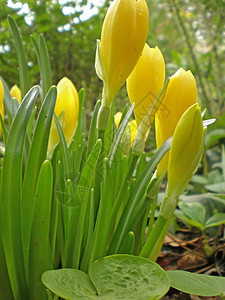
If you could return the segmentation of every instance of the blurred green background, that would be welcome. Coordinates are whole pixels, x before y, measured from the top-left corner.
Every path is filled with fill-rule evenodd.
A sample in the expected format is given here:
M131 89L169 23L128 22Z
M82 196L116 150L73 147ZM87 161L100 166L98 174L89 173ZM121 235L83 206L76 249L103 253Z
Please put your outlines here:
M32 83L36 85L39 81L39 72L34 50L30 41L30 35L37 39L40 32L44 34L48 48L51 62L53 82L56 84L62 77L67 76L72 80L78 89L84 86L86 93L86 105L88 112L92 111L95 101L101 97L101 83L95 74L94 65L96 39L100 38L102 22L110 1L106 0L36 0L24 1L0 0L1 5L0 16L0 74L7 82L10 88L14 83L19 84L17 57L7 19L7 15L13 16L19 26L28 58ZM150 20L148 43L153 47L157 46L161 49L166 62L167 76L171 75L180 67L191 70L197 79L199 95L199 101L203 107L207 107L209 115L220 116L225 110L224 106L225 96L225 31L224 23L225 15L225 0L157 0L153 1L147 0L149 6ZM124 102L128 101L126 90L122 89L117 97L116 104L119 110L124 106Z

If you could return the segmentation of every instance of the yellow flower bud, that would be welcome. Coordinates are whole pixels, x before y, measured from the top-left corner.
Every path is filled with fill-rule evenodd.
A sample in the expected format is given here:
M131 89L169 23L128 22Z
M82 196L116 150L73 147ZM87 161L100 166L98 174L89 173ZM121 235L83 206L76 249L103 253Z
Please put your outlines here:
M15 85L11 88L10 92L11 96L16 98L20 104L21 102L21 91L17 85Z
M115 96L135 66L140 56L147 38L149 17L148 8L145 0L114 0L108 10L103 24L101 36L101 41L98 45L96 60L96 71L98 75L104 82L103 93L103 106L110 106Z
M194 104L186 110L180 119L175 129L172 141L169 159L168 164L168 196L175 198L182 193L184 189L190 180L192 176L196 171L202 156L204 144L204 131L202 119L201 114L201 110L198 104Z
M197 102L197 88L195 79L191 71L185 71L184 69L180 68L170 79L166 93L162 103L156 115L155 123L156 137L157 148L159 148L167 139L173 135L174 131L179 120L181 116L189 107ZM168 163L168 157L169 153L167 153L163 159L159 162L157 169L157 176L162 175L166 171Z
M116 125L116 128L120 127L119 126L122 115L122 112L117 112L114 116L114 121Z
M77 90L73 84L68 78L64 77L64 78L60 80L57 86L57 97L54 111L59 120L62 127L65 138L68 146L69 146L75 133L77 122L79 110L79 100ZM50 131L49 144L49 153L52 154L59 141L58 132L54 121L53 120Z
M164 83L165 77L165 64L163 56L159 48L158 47L150 48L148 44L145 44L142 54L139 60L134 69L130 75L127 80L127 89L128 93L131 103L135 102L134 112L136 121L139 126L144 117L147 113L154 100L162 88Z
M131 144L131 148L133 145L134 140L137 130L137 124L136 120L133 120L128 123L130 128Z
M1 80L0 81L0 113L2 117L3 121L4 119L4 106L3 102L4 98L4 87ZM2 131L1 121L0 124L0 136Z

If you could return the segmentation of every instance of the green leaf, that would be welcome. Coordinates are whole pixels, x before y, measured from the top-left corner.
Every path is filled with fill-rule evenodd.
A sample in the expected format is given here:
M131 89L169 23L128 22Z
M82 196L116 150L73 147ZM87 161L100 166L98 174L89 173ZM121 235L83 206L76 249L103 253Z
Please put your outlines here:
M166 271L167 274L169 278L171 286L176 289L189 294L201 296L206 297L221 295L225 292L225 278L224 278L202 274L197 274L179 270L173 270L169 271Z
M52 271L48 271L43 274L42 279L45 286L58 296L70 300L79 300L83 299L90 300L150 300L161 299L166 293L170 287L168 278L164 270L159 265L144 258L127 255L113 255L98 260L92 265L89 276L81 271L73 269L64 269Z
M144 194L146 190L151 177L157 165L162 158L170 149L171 143L172 138L169 138L158 150L151 159L141 174L134 187L121 217L115 233L111 242L108 252L108 254L112 254L117 253L122 243L124 238L128 232L132 229L135 224L137 220L137 216L140 216L146 204Z
M40 58L39 56L40 62L40 71L42 83L43 93L42 97L44 98L46 96L47 92L51 86L52 84L52 80L50 62L47 47L45 42L43 34L40 34L39 38L39 42ZM37 54L37 49L36 52ZM38 57L38 54L37 55Z
M98 100L95 105L95 106L91 120L90 128L89 133L88 144L87 151L88 155L91 151L97 140L97 132L96 127L98 111L100 107L102 101Z
M118 148L123 135L125 129L128 123L129 119L133 112L134 106L135 105L133 102L133 104L127 113L119 127L119 128L115 136L109 152L109 162L111 167L112 165L112 164L114 160L115 155Z
M215 183L207 185L205 185L205 188L210 191L212 192L219 193L225 193L225 182L218 182L220 183Z
M27 252L25 256L26 257L28 253L29 237L33 204L34 197L36 185L40 170L42 164L46 158L49 134L52 118L53 113L56 99L56 87L52 87L46 97L44 101L40 110L34 133L29 154L24 176L23 188L22 195L22 210L23 224L22 222L24 247Z
M70 228L76 228L76 231L70 230L68 239L65 246L67 266L72 266L76 268L78 267L80 259L81 243L82 243L85 217L87 206L88 199L92 185L92 182L102 145L102 141L98 140L95 145L90 154L86 162L81 175L78 185L75 197L75 201L72 208L73 209L71 217Z
M69 150L67 146L66 140L64 135L63 130L60 123L59 119L62 115L61 113L58 118L55 113L53 113L54 119L56 125L60 140L60 143L62 151L62 156L64 172L64 179L68 179L71 173L71 167L69 154ZM64 112L65 111L61 112L64 113ZM65 115L64 116L65 118Z
M97 290L99 296L104 299L117 300L125 299L129 300L133 299L138 300L160 299L168 290L170 286L165 271L157 264L147 259L139 257L123 254L119 254L100 259L93 264L90 270L90 277Z
M21 229L21 200L22 170L22 166L24 142L26 134L26 130L30 117L34 103L38 95L39 89L36 85L27 94L21 104L14 119L13 124L9 133L5 154L2 178L2 191L1 195L2 209L2 227L3 241L7 266L13 292L15 299L26 299L27 295L27 289L23 255Z
M205 228L207 228L215 226L220 226L221 224L225 224L225 213L217 213L217 214L208 219L205 224Z
M12 103L12 98L10 92L6 83L2 77L0 75L0 80L2 81L4 88L4 105L8 119L9 125L11 125L13 120L12 108L11 101Z
M205 208L202 204L198 203L187 203L181 202L180 201L179 206L182 211L189 219L199 223L202 225L206 224L205 223L205 216L206 212Z
M42 276L42 280L45 286L54 293L59 296L65 299L72 300L81 300L81 299L85 300L98 299L95 288L92 283L88 275L83 272L79 270L73 269L62 269L58 270L50 271L45 272Z
M11 16L8 16L8 19L11 30L14 38L17 54L19 67L20 81L21 95L23 99L24 96L28 91L30 87L30 83L28 70L27 61L25 54L23 45L22 40L20 35L19 30L15 21Z
M52 194L53 182L53 173L51 164L49 161L45 161L42 165L39 176L36 189L35 196L33 213L32 218L32 224L31 228L29 254L29 274L28 278L29 298L32 299L46 299L46 293L44 288L40 279L42 274L47 270L53 269L53 265L50 252L49 235L50 222L51 208Z

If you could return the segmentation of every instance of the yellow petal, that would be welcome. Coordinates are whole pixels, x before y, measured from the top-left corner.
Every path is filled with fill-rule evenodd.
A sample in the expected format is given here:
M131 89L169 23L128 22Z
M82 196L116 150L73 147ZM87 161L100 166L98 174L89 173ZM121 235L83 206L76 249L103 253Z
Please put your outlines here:
M65 138L68 146L70 145L76 129L79 110L79 100L77 90L73 84L68 78L64 77L64 78L60 80L57 86L57 97L55 107L55 113L59 120L62 127ZM52 123L50 132L49 145L49 150L51 153L59 142L59 138L56 126L53 121Z
M105 79L104 78L103 100L105 106L109 106L117 93L136 64L140 56L147 38L149 17L148 12L148 8L145 0L114 0L107 12L102 29L100 50L102 63Z
M117 112L114 116L114 121L116 125L117 129L119 126L122 115L122 112Z
M197 103L188 108L185 112L180 119L176 127L173 137L170 153L168 165L168 195L174 194L172 195L176 197L181 194L195 172L197 168L201 158L203 150L204 138L204 132L202 119L201 115L201 111Z
M158 47L150 48L148 44L145 44L142 54L136 65L134 69L130 75L127 80L127 89L129 97L131 103L135 102L135 109L134 107L135 118L139 126L144 117L147 113L154 100L162 88L164 83L165 77L165 64L163 56L159 48Z
M11 88L10 92L11 96L16 98L20 104L21 102L21 91L17 85L15 85Z
M191 71L185 71L184 69L180 68L170 79L166 93L163 101L156 115L155 123L156 137L157 148L159 148L167 139L173 135L174 131L179 120L181 116L189 107L197 102L197 88L195 79ZM157 169L157 173L159 177L166 170L168 163L168 159L169 153L167 153L164 158L159 162Z
M131 143L131 147L132 147L134 140L137 130L137 126L138 128L136 120L133 120L129 122L130 129Z
M0 113L2 117L3 121L4 119L4 106L3 102L4 98L4 87L1 80L0 81ZM2 131L1 121L0 124L0 136Z

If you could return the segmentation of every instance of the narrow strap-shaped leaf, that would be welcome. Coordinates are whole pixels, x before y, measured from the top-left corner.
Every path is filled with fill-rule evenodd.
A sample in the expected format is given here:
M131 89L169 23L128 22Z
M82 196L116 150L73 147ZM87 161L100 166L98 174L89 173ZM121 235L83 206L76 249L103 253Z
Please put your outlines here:
M13 120L12 112L12 108L11 104L12 98L10 92L6 83L2 77L0 75L0 80L2 81L4 88L4 105L5 109L8 119L9 125L11 125Z
M2 118L1 112L0 114L0 119L2 130L4 143L6 146L8 135L3 119Z
M27 289L23 253L23 249L21 231L21 200L22 170L23 148L27 125L32 112L32 108L37 97L39 90L37 86L35 86L28 92L20 106L13 122L12 127L9 133L5 154L2 179L2 191L1 195L2 207L2 225L3 241L7 266L12 288L14 299L27 299Z
M87 237L85 246L84 251L84 255L83 253L81 264L79 269L87 273L88 269L88 265L89 263L88 258L90 257L92 240L93 236L94 228L94 198L94 191L95 190L91 189L90 194L90 199L88 209L89 209L89 213L86 214L86 226L88 227L87 232Z
M53 113L56 99L56 87L52 87L46 97L40 110L34 133L28 158L26 166L23 184L22 199L22 217L23 221L22 226L22 230L25 255L26 258L25 261L27 263L29 247L29 236L34 195L37 181L42 163L46 158L49 134L52 118Z
M117 150L119 146L121 140L125 129L128 123L130 116L132 115L135 103L133 103L133 104L130 108L123 120L119 127L119 128L115 136L112 144L110 149L109 156L109 160L111 167Z
M63 268L66 264L65 251L64 247L65 243L65 240L68 240L69 232L71 230L70 226L70 222L72 213L72 209L74 204L74 195L73 184L71 180L69 179L67 179L65 186L65 190L63 193L63 198L61 203L62 213L63 237L64 236L63 246L63 250L61 255L62 257L62 266Z
M91 256L89 262L89 268L96 259L102 258L105 254L108 237L109 230L111 217L112 204L113 200L113 183L112 172L109 165L109 161L105 158L105 167L102 186L99 206L98 213L95 226L92 247L92 251Z
M41 60L40 56L40 52L39 47L36 41L33 36L29 37L31 38L31 41L33 45L35 50L35 54L36 54L39 66L40 69L40 60Z
M115 110L115 102L113 102L110 109L110 114L108 119L108 123L106 128L105 131L104 141L103 146L104 146L103 159L106 157L108 157L109 153L112 144L113 138L114 140L115 128L114 118ZM103 165L103 160L101 164Z
M42 300L46 299L46 292L44 287L41 281L41 276L45 271L53 269L53 265L50 252L49 233L50 224L51 206L52 197L53 177L52 167L50 161L45 161L42 165L39 176L36 189L34 203L34 207L32 215L31 237L30 240L29 263L29 272L28 281L29 295L29 299L37 300L42 299Z
M101 140L98 140L95 145L90 154L83 169L77 189L73 213L71 217L70 228L74 228L74 230L70 230L69 234L69 238L66 242L66 250L68 263L72 264L73 268L78 268L80 259L80 255L82 239L83 235L83 230L85 219L87 204L88 199L92 185L93 175L94 177L95 170L100 153L102 145Z
M40 58L39 56L40 62L40 71L42 83L43 92L43 96L44 98L47 93L52 84L52 80L50 62L47 47L45 42L43 34L40 34L39 39L39 44Z
M98 100L95 105L94 112L93 110L93 115L91 119L89 134L87 150L88 155L91 151L96 142L97 138L97 132L96 127L98 111L100 107L102 101Z
M28 70L27 61L21 37L19 31L19 30L15 21L11 16L8 16L8 20L13 36L17 53L19 67L20 81L20 85L22 97L23 98L25 94L26 94L30 87L30 83Z
M16 114L19 106L19 103L17 99L13 97L12 99L11 106L12 104L12 109L13 119Z
M140 200L145 201L145 197L143 197L145 191L148 185L150 179L157 165L162 158L170 149L172 137L164 143L154 155L150 161L147 165L137 181L128 200L127 204L124 210L111 243L108 253L109 254L117 253L121 245L126 234L131 230L134 223L134 218L132 218L137 206L141 206Z
M62 155L64 171L64 178L65 180L68 179L71 173L71 168L69 156L69 153L65 137L63 131L63 130L59 121L55 113L54 114L54 120L56 125L60 140L61 143L60 143L62 151Z
M13 299L12 289L11 288L10 281L7 268L6 262L3 245L2 234L2 230L1 217L2 213L1 204L1 197L0 199L0 271L0 299ZM0 196L1 194L1 189L2 167L2 159L0 162ZM0 116L1 118L1 114Z
M84 93L84 89L81 89L78 94L79 98L79 111L77 125L76 131L74 137L74 139L70 146L70 149L75 148L77 144L81 143L82 135L82 133L85 133L85 121L86 123L85 117L83 105L84 101L85 94Z

